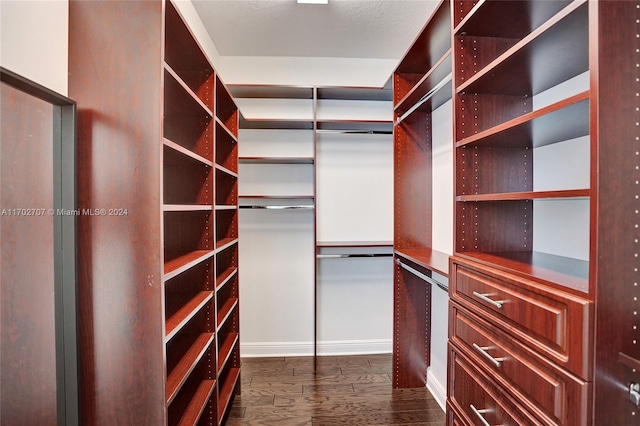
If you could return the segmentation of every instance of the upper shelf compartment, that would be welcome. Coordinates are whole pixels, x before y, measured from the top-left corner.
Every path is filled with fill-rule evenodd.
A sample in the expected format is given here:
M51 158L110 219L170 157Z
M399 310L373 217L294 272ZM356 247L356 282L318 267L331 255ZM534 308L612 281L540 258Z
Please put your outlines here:
M166 139L208 161L213 161L213 120L210 109L193 97L169 69L165 68L164 75L164 109L163 134Z
M214 101L213 97L214 71L208 60L204 55L195 38L184 23L174 5L170 2L166 2L165 60L167 64L209 109L213 110Z
M499 38L473 34L463 30L455 37L454 46L456 61L455 80L458 93L470 93L515 96L532 96L573 77L589 69L588 28L588 3L581 0L572 2L547 21L521 40L517 38L521 30L514 31L512 38ZM462 28L475 28L471 24L476 21L469 18L468 24L463 23ZM528 1L518 7L546 2L532 2ZM557 7L562 6L562 2L548 2ZM544 9L548 14L554 9ZM476 24L480 28L484 28L484 24Z
M419 86L424 93L414 95L420 98L430 90L429 85L423 85L419 84L436 64L440 63L450 49L451 30L450 13L450 0L443 0L440 4L400 63L394 73L394 104L398 105Z
M238 136L238 109L231 95L225 86L219 78L216 78L215 98L216 100L216 117L224 126L236 140Z
M522 39L570 4L573 0L517 0L497 1L481 0L475 2L471 10L465 14L465 7L455 6L454 15L456 19L456 27L453 32L457 35L469 35L485 37L510 38ZM455 2L459 3L466 3L470 6L468 2ZM582 4L583 0L577 1Z

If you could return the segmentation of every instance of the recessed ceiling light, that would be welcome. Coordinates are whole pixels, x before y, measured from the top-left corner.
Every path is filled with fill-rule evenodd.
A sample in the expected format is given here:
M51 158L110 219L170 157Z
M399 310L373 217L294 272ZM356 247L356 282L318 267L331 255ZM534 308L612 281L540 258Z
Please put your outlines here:
M300 4L328 4L328 0L297 0L297 3Z

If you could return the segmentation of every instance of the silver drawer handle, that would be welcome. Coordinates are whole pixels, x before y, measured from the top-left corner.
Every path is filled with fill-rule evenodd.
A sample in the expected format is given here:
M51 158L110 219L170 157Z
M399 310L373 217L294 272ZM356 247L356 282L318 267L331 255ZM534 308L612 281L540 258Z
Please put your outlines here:
M493 347L482 347L478 345L475 342L471 345L482 355L493 364L498 368L500 368L502 363L503 362L507 360L507 358L495 358L488 353L487 351L491 349L493 349Z
M486 413L493 411L489 409L483 409L479 410L472 404L470 404L470 407L473 412L480 420L484 426L491 426L489 422L484 418L483 414Z
M490 299L491 294L482 294L475 291L473 291L473 295L478 298L494 306L499 309L501 309L505 301L497 301Z

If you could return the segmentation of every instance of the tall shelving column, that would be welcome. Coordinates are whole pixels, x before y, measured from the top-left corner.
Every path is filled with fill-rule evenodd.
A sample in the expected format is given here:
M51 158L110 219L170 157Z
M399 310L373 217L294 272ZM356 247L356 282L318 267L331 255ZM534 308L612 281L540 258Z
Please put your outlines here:
M232 98L173 5L166 3L165 59L163 211L165 262L165 293L168 423L173 424L195 424L199 419L209 424L221 424L234 391L239 392L239 350L238 231L237 169L238 111Z
M215 266L217 366L218 400L218 422L222 423L225 415L228 411L233 393L240 394L240 351L239 274L238 270L239 266L238 195L238 143L239 111L232 97L220 78L216 74L215 95L215 207Z
M394 159L395 165L394 188L394 317L393 388L421 387L426 384L427 368L430 362L431 285L445 285L442 281L448 277L448 254L433 249L432 242L433 181L432 174L432 112L451 98L451 30L449 1L442 1L439 5L401 61L394 73Z
M203 414L209 420L216 417L216 352L215 347L214 222L213 210L215 189L213 161L214 151L214 95L215 76L214 71L173 5L167 1L165 12L165 41L163 127L163 189L164 297L167 389L166 396L168 424L195 424Z
M598 17L598 2L576 1L521 1L517 2L453 1L454 46L455 170L455 252L451 264L451 283L448 418L450 422L533 423L572 425L590 424L593 371L592 342L597 256L596 241L598 178L598 132L592 120L600 112L592 63L599 53L591 33Z

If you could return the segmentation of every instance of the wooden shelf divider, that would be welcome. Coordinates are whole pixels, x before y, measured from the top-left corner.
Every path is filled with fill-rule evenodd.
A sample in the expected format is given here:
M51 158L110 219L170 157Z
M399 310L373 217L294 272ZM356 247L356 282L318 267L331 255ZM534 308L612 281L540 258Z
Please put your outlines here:
M175 334L179 332L181 328L191 320L207 303L211 301L214 295L213 291L201 291L167 320L166 323L166 332L165 341L169 341Z

